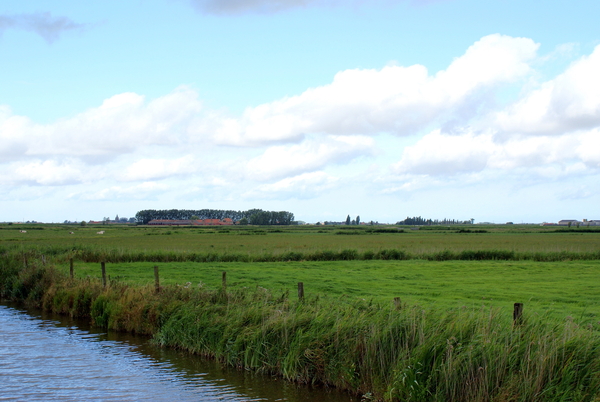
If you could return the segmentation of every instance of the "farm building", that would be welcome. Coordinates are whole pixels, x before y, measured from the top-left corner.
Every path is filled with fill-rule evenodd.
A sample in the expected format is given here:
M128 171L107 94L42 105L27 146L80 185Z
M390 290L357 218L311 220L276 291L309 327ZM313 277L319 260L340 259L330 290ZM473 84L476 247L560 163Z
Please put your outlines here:
M226 218L224 219L219 219L181 220L159 219L152 220L148 222L148 225L157 226L188 226L192 225L196 226L205 225L219 226L226 225L233 225L234 223L231 218Z

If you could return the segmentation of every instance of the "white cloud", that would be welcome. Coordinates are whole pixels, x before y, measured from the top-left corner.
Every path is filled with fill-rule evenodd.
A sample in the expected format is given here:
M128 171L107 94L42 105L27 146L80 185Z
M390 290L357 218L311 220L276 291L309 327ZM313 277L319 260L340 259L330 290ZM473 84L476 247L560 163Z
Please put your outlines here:
M128 166L124 172L120 176L121 179L127 181L143 181L160 179L168 177L172 177L178 175L185 175L193 173L197 168L197 162L190 154L173 160L163 159L141 159Z
M593 130L588 131L581 134L579 143L575 150L575 154L590 168L596 168L600 169L600 127Z
M0 182L7 184L29 184L49 186L59 186L80 183L89 180L89 172L79 161L70 159L65 161L47 160L36 160L25 162L10 164L0 175Z
M600 126L600 77L598 73L600 69L600 45L590 55L583 57L571 65L566 71L555 78L542 84L539 88L528 93L520 100L505 111L499 112L495 117L495 124L508 135L512 133L522 133L544 135L560 135L566 132L596 127Z
M451 133L440 129L431 132L405 148L401 158L392 168L400 184L395 189L413 189L426 178L478 176L478 180L483 181L497 176L534 180L560 180L581 176L598 175L600 166L600 80L597 73L600 69L600 45L590 55L583 57L573 63L560 75L523 94L521 98L504 110L482 118L473 125L486 128L479 130L465 126Z
M444 134L438 129L426 135L413 146L409 146L404 149L401 161L394 165L394 170L400 174L409 173L419 175L452 175L462 172L480 171L484 169L494 147L490 134L478 135L471 133L465 133L461 135L450 135Z
M170 186L164 183L148 182L144 182L137 185L127 186L113 186L96 191L84 191L71 194L70 198L81 199L91 201L106 201L120 199L154 199L164 192L169 190Z
M519 79L531 71L529 64L535 57L538 47L531 39L494 35L483 38L468 49L464 55L454 60L447 69L431 76L423 65L404 67L391 65L378 70L348 70L338 73L331 84L307 90L303 94L246 109L240 119L227 119L216 131L215 140L221 144L252 146L274 142L298 142L305 134L370 135L387 132L403 135L411 134L435 122L451 116L481 90ZM478 111L474 107L471 116Z
M306 141L298 145L288 146L276 146L270 147L260 156L249 161L247 165L248 177L260 181L276 179L288 176L293 176L303 173L318 170L332 164L345 163L359 156L372 154L374 145L373 139L361 136L330 136L323 139Z
M491 172L498 171L505 175L515 174L548 179L558 179L575 175L597 174L600 160L597 151L600 141L599 130L581 132L557 136L538 136L534 137L516 136L509 139L498 140L494 132L490 130L480 133L469 131L456 135L444 133L436 129L422 138L413 145L405 148L401 160L392 166L394 172L401 181L414 187L414 181L429 177L444 177L476 174L482 172L486 173L478 177L479 180L489 180Z
M492 35L482 38L441 72L431 75L424 66L387 66L378 70L353 69L340 72L329 85L309 89L299 95L248 108L239 116L226 116L222 111L204 110L196 92L185 86L152 101L137 93L117 94L100 105L49 124L37 124L25 116L15 116L7 106L0 106L0 182L16 195L15 188L70 186L71 198L78 200L156 200L171 197L219 202L258 199L311 199L336 190L350 177L360 188L377 193L415 193L430 188L496 181L554 181L599 174L600 166L600 120L596 120L600 89L594 74L600 49L572 64L563 74L527 93L501 113L483 116L478 103L499 87L531 75L539 45L529 39ZM379 172L364 174L366 163L387 166L396 159L387 178Z
M201 104L198 100L196 92L186 87L182 87L167 95L146 103L144 96L128 93L116 95L104 101L101 106L93 108L70 118L61 119L54 123L43 125L33 123L26 117L12 115L7 107L0 109L0 138L2 145L0 152L19 150L22 155L35 156L60 155L86 157L112 157L131 152L142 147L155 145L175 147L195 141L200 141L201 134L194 127L196 118L201 110Z
M242 197L252 199L287 199L291 198L304 199L316 197L326 191L333 189L338 182L339 178L331 176L321 171L317 172L306 173L296 176L283 179L271 184L264 184L244 193Z

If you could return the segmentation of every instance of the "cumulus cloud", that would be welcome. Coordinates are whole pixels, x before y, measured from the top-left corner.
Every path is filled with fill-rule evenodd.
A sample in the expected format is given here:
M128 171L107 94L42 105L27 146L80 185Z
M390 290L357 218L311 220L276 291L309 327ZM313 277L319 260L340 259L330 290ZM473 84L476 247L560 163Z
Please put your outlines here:
M258 186L246 192L242 195L244 198L255 199L287 199L294 198L303 199L315 197L334 188L339 181L339 178L331 176L322 171L306 173L297 176L285 178L274 183L264 184Z
M448 68L432 76L424 66L387 66L379 70L369 69L346 70L337 74L331 84L310 89L299 95L246 109L240 119L226 119L215 131L216 142L229 145L252 146L274 142L299 141L308 133L323 133L337 135L372 135L387 131L401 136L411 134L430 124L452 115L454 111L461 110L481 90L485 90L502 83L512 82L524 76L531 71L529 64L535 57L539 45L526 38L516 38L499 35L491 35L483 38L470 47L464 54L453 61ZM472 109L471 115L476 115L477 109Z
M413 146L409 146L404 149L401 161L394 165L394 170L400 174L410 173L417 175L452 175L462 172L480 171L485 168L493 145L490 135L475 135L471 133L460 135L450 135L444 134L438 129L426 135Z
M20 29L33 32L39 35L49 43L55 42L64 32L71 31L82 31L87 25L77 23L66 17L54 17L48 12L43 13L38 13L14 15L0 15L0 34L7 29Z
M249 161L247 165L248 176L254 180L263 181L292 176L321 169L328 165L339 163L345 163L359 156L373 153L374 142L371 138L360 136L351 137L347 136L331 136L325 139L306 141L300 144L291 146L274 146L269 148L260 156Z
M487 180L492 175L499 173L505 175L515 174L541 179L558 179L575 175L597 174L600 162L597 150L600 143L597 129L592 131L586 131L556 136L516 136L509 139L498 140L492 129L482 133L469 131L459 134L449 134L436 130L426 135L411 146L406 147L399 162L392 166L393 172L404 185L403 189L416 186L416 181L422 181L424 177L442 179L446 177L454 177L470 175L477 180Z
M60 155L84 157L113 157L131 152L145 146L167 146L174 147L195 141L199 135L195 122L202 105L197 98L197 93L191 89L182 87L169 94L146 103L144 96L133 93L125 93L114 96L106 100L98 107L92 108L75 116L44 125L36 124L26 117L12 115L7 107L0 109L0 153L19 151L23 156L35 156Z
M6 168L0 176L0 182L11 185L20 184L25 184L49 186L59 186L80 183L89 180L90 171L83 166L81 162L72 159L59 161L58 160L40 160L26 161L19 163L13 163Z
M170 159L149 158L141 159L128 166L126 170L120 176L122 180L128 181L155 180L173 176L190 174L196 171L196 162L191 155L187 155L180 158L169 160Z
M574 62L561 74L535 88L525 91L519 99L504 109L483 117L471 127L464 125L457 130L436 129L417 140L415 144L405 147L399 161L392 166L396 179L401 183L392 190L413 190L418 183L445 178L469 177L482 181L494 176L529 178L533 180L559 180L570 177L597 175L600 171L600 83L597 72L600 68L600 45L589 56L585 56Z
M569 131L594 128L600 125L600 79L598 75L600 68L600 45L590 55L583 57L568 67L566 71L555 78L542 84L539 88L528 93L507 110L497 113L495 122L501 130L509 134L518 133L545 135L559 135Z
M224 111L206 110L193 89L182 87L152 101L137 93L120 93L81 113L46 124L38 124L0 105L0 183L9 186L73 186L72 198L94 200L157 198L169 191L180 191L190 197L224 199L307 199L336 189L345 178L339 166L350 164L354 176L368 157L383 155L396 159L387 178L358 175L362 183L375 183L381 192L415 191L428 187L480 182L519 175L550 180L593 174L600 172L600 120L597 120L600 88L593 72L597 71L600 49L570 65L563 74L527 92L512 105L483 116L478 104L496 89L530 76L537 59L538 44L530 39L491 35L478 40L444 70L432 75L422 65L346 70L336 75L330 84L306 90L300 94L249 108L238 116L226 115ZM387 141L405 148L384 147ZM390 167L390 160L375 162Z
M102 189L98 191L84 191L71 194L69 198L86 200L91 201L97 200L100 201L120 199L153 199L162 193L169 190L170 186L164 183L145 182L132 186L113 186Z

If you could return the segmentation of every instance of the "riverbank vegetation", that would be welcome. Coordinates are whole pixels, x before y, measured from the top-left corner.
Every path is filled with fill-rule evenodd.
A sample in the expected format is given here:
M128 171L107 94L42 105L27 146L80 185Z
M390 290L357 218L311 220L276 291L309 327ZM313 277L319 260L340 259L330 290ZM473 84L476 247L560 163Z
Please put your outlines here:
M534 230L501 231L491 227L484 233L409 231L394 233L365 232L355 236L337 236L334 230L320 232L316 229L284 233L268 228L262 236L202 231L165 227L146 237L143 228L123 228L120 234L109 229L104 236L84 232L75 240L52 227L34 232L37 239L12 240L16 235L0 229L0 296L76 317L88 318L96 326L151 335L158 344L217 359L225 364L283 377L291 381L325 384L363 395L365 400L422 401L595 401L600 397L600 302L592 289L600 274L600 258L594 256L600 238L594 233L559 233ZM547 241L536 248L508 249L498 242L493 249L513 255L502 259L499 254L482 253L476 240L487 235L515 237L530 247L545 236ZM336 239L358 238L385 239L363 247L335 249ZM194 255L206 255L190 246L199 238L206 249L215 244L214 261L195 262ZM187 241L164 243L162 247L144 249L143 239L176 237ZM284 242L288 243L287 253L301 253L300 257L257 263L256 255L284 256ZM421 244L428 254L390 245L394 238ZM525 302L523 319L513 321L512 302ZM474 258L423 258L445 250L450 257L468 255L469 240ZM322 248L301 251L310 236L320 237ZM99 261L106 261L109 277L105 286L100 279ZM306 255L319 252L336 256L330 260L307 260ZM294 289L298 281L305 284L306 296L301 300ZM161 285L156 291L152 266L159 266ZM535 254L553 256L553 263L522 256ZM441 251L434 250L435 239L448 237ZM272 248L248 239L273 239ZM570 236L559 248L552 236ZM69 278L69 259L74 258L75 278ZM221 283L221 271L227 271L227 285ZM253 250L238 253L239 244ZM136 247L123 246L128 237ZM238 233L250 233L257 228L248 228ZM246 256L237 260L226 255ZM387 254L402 258L382 258Z

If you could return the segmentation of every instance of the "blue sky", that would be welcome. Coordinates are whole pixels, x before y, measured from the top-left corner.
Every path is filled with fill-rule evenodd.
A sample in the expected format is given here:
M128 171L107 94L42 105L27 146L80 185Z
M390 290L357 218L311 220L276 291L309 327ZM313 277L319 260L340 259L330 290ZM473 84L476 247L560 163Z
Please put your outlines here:
M0 221L32 220L54 222L134 215L140 209L248 209L289 210L303 221L344 220L347 214L365 221L395 222L407 216L498 222L550 222L562 219L600 219L600 28L597 23L600 3L587 1L525 1L402 0L153 0L88 2L32 0L0 3L0 204Z

